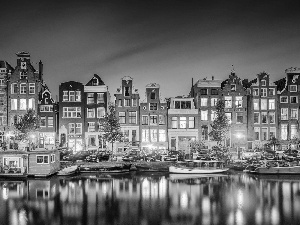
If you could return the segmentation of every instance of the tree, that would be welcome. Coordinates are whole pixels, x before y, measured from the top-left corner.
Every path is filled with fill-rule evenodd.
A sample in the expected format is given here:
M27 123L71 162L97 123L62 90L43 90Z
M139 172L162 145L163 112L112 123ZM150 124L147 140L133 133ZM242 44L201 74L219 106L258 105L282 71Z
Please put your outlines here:
M228 137L230 127L229 120L226 115L225 112L225 104L224 100L219 100L216 105L216 116L211 126L212 129L209 135L212 139L212 140L217 142L217 146L214 146L211 152L211 155L219 160L223 160L226 161L230 160L231 156L229 152L229 149L225 146L225 142Z
M21 141L28 141L29 144L31 137L31 135L32 135L39 130L40 126L40 118L38 117L33 109L29 109L23 116L21 116L18 122L14 124L14 131L15 139Z
M280 145L280 141L275 137L274 136L270 138L267 144L267 145L272 147L273 151L275 151L276 147L276 146Z
M116 141L120 141L122 139L123 135L121 131L119 121L117 117L116 118L116 113L114 105L110 104L112 105L109 105L109 111L104 117L104 118L99 121L100 125L100 129L101 135L103 139L104 140L112 144L112 157L113 155L113 145Z

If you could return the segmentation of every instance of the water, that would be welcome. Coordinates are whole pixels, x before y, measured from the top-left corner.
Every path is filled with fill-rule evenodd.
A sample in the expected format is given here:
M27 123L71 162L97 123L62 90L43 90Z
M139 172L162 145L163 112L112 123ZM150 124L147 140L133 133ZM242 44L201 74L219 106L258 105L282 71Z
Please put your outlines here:
M69 178L55 177L48 179L31 179L20 181L0 180L0 223L7 225L41 224L46 225L62 224L67 225L111 224L130 225L139 224L143 225L194 224L259 224L263 225L272 224L300 224L300 176L251 176L241 173L208 177L198 177L192 178L186 175L153 174L149 173L139 174L132 173L120 175L112 175L112 178L87 174Z

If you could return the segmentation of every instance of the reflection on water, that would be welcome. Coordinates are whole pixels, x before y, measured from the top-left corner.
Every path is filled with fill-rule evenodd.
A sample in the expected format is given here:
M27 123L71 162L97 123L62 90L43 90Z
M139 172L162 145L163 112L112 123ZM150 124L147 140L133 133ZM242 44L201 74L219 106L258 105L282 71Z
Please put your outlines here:
M144 225L161 224L252 224L271 225L284 224L300 224L300 177L294 176L287 177L261 176L256 177L243 174L212 176L159 174L155 175L130 173L125 175L115 175L111 177L98 177L94 174L63 179L56 177L40 180L35 179L19 181L0 180L0 223L9 225L42 224L69 224L73 225L80 224L86 225L91 224L140 224Z

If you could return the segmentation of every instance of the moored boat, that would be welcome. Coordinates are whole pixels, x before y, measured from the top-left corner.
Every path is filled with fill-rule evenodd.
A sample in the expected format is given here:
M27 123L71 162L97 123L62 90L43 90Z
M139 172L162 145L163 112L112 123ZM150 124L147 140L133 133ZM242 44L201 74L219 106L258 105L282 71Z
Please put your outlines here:
M225 172L229 170L229 168L224 167L224 162L215 160L211 161L201 160L195 160L191 161L187 161L185 165L181 165L179 164L175 166L170 166L169 169L170 174L171 173L184 174L204 174L221 173Z
M60 176L65 176L72 175L78 172L78 166L76 165L77 166L72 166L61 169L63 170L58 171L57 175Z
M252 173L261 174L296 174L300 175L300 166L292 166L284 167L276 166L274 167L260 167L256 168L254 172Z

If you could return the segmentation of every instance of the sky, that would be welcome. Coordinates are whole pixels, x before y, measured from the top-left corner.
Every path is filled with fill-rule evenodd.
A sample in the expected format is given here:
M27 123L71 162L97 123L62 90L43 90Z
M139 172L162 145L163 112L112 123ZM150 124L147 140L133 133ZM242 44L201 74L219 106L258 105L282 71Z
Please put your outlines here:
M188 95L193 79L194 83L200 79L213 77L223 80L227 78L233 66L236 73L241 78L254 79L257 73L264 71L270 74L273 81L283 78L285 69L292 67L300 67L300 4L296 1L233 0L229 1L155 0L118 0L76 1L34 0L26 1L13 0L1 2L0 25L0 60L7 60L14 68L16 64L16 53L22 51L30 52L32 64L38 70L38 61L42 61L44 65L44 79L54 97L58 94L59 83L73 80L86 84L97 73L108 87L112 97L121 85L121 79L125 76L133 77L134 87L138 89L142 100L145 93L145 86L150 83L159 83L162 98Z

